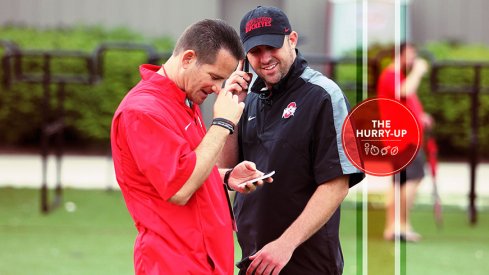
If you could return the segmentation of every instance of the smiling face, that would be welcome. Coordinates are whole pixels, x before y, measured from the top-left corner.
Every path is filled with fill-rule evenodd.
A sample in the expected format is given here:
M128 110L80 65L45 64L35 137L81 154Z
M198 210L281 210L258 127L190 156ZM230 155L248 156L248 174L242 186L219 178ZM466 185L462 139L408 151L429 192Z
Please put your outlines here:
M292 32L291 34L284 37L284 42L281 48L276 48L265 45L261 45L254 47L247 53L247 57L250 64L259 77L263 79L269 88L273 85L277 83L286 76L296 57L295 49L297 42L297 32Z
M207 64L199 63L194 52L192 51L186 51L183 58L184 76L184 80L183 89L186 93L189 99L196 104L202 104L209 94L220 91L223 81L229 77L232 72L237 68L238 61L228 50L220 49L217 54L214 64Z

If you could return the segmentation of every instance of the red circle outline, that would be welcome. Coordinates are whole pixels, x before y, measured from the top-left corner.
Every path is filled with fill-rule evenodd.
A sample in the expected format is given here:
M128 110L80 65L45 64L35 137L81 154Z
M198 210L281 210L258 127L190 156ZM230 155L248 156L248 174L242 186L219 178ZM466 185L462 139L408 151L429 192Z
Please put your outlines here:
M416 119L411 111L405 106L398 101L392 99L386 98L371 98L363 101L353 108L349 113L345 119L342 128L342 143L346 156L355 167L369 175L378 176L389 176L397 173L403 169L413 161L420 148L421 144L420 130L419 125ZM407 163L400 168L390 172L382 173L369 171L361 165L360 165L353 160L348 151L345 142L345 130L347 123L351 118L354 112L358 110L359 108L365 104L370 103L374 101L378 101L379 100L390 101L404 108L408 113L412 119L415 123L417 132L416 135L417 136L416 149Z

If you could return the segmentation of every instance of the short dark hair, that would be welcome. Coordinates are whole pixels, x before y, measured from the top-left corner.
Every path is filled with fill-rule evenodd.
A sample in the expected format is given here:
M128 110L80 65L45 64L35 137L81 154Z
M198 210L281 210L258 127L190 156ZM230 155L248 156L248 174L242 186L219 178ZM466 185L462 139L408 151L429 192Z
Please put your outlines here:
M238 60L244 59L244 50L236 30L224 21L219 19L204 19L193 24L185 30L178 40L172 53L176 55L185 50L194 50L196 54L198 62L202 64L212 64L216 61L217 53L221 48L227 50Z
M400 44L399 49L399 53L402 55L406 49L406 48L410 47L408 48L416 48L416 46L413 42L403 41Z

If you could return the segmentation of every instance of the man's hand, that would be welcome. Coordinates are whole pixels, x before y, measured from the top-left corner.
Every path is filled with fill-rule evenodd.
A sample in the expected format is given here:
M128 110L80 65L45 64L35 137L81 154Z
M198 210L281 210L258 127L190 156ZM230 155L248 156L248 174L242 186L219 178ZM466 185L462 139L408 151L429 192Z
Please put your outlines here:
M226 81L224 89L232 92L239 97L239 102L243 102L245 100L250 83L252 79L252 73L244 72L243 70L244 60L239 61L237 69L234 71Z
M421 77L428 72L429 66L426 60L425 60L421 58L416 58L413 65L413 72L414 72Z
M247 270L247 275L255 274L260 275L265 275L272 274L277 275L290 260L295 249L290 243L286 243L278 239L266 245L260 250L255 254L249 257L252 261L250 265Z
M431 115L430 115L427 113L423 113L422 117L422 121L423 125L426 129L432 129L434 125L434 120Z
M244 102L238 102L238 96L234 95L230 92L223 89L218 93L216 101L214 105L214 118L223 118L229 120L235 124L237 124L243 112L244 106Z
M278 239L267 244L255 254L249 257L252 261L247 270L247 274L252 274L254 270L256 274L278 274L289 261L295 249L319 230L329 220L348 193L348 176L341 176L320 184L299 216L285 231Z
M266 182L271 182L273 181L272 177L252 183L248 183L244 186L240 186L239 184L252 179L262 176L264 173L256 169L255 163L248 161L243 161L234 167L233 171L231 173L229 178L228 183L230 187L238 192L243 193L248 193L254 191L257 187L262 185Z

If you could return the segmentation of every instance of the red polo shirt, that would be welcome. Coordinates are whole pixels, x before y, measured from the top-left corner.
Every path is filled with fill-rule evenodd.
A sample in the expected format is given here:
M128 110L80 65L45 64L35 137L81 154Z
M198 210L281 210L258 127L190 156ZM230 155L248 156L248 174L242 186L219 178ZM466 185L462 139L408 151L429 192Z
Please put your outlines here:
M116 176L128 209L138 230L134 251L135 274L232 274L234 254L231 219L221 179L217 167L214 167L209 177L194 194L185 206L179 206L167 201L181 188L191 175L196 163L196 156L194 151L206 133L199 107L195 104L190 108L185 103L186 94L169 79L156 73L160 66L142 65L140 69L142 79L125 97L114 115L111 132L111 143Z

